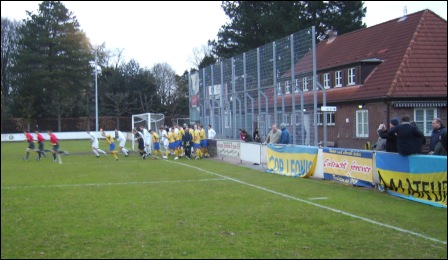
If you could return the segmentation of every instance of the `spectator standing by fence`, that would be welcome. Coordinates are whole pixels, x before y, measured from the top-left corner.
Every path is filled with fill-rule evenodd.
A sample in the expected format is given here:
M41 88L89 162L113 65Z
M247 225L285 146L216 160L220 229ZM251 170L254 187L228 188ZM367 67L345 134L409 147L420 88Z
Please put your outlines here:
M279 143L282 144L290 144L290 137L288 129L286 128L286 124L282 123L280 126L281 130L281 134Z
M443 130L442 128L439 138L439 142L436 144L433 155L438 155L447 156L447 131L445 127Z
M278 129L276 124L273 124L271 130L268 134L267 136L264 144L270 144L268 143L274 144L279 143L281 135L281 133Z
M402 121L400 125L394 127L389 130L388 135L390 136L397 135L397 150L399 154L405 156L413 154L418 154L418 142L421 142L421 138L424 137L421 131L420 131L415 127L410 124L410 119L408 115L402 116Z
M245 138L245 134L243 133L243 129L239 129L240 136L240 140L242 141L246 141L243 139Z
M440 118L434 118L432 122L433 132L432 130L430 141L430 149L429 154L433 154L435 149L436 144L439 142L439 137L443 129L446 129L442 122Z
M386 144L385 148L387 152L392 152L397 153L397 138L396 134L392 135L389 135L388 130L384 124L380 124L379 126L378 133L381 138L386 139ZM399 120L396 118L391 119L389 125L389 130L399 125Z
M214 139L216 135L216 132L215 131L209 123L208 128L208 138L210 139Z
M259 135L258 127L256 127L253 133L253 141L256 142L261 143L261 139Z
M244 142L253 142L252 137L244 128L242 131L244 135Z

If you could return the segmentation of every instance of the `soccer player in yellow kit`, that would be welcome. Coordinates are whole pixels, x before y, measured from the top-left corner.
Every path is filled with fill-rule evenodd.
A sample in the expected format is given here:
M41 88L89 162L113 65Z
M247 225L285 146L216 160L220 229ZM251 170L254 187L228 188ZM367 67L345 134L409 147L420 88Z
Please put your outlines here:
M195 128L193 138L193 145L195 152L196 156L195 159L199 159L202 158L202 154L200 144L200 131L196 126Z
M180 157L184 155L184 151L182 143L182 139L185 134L185 132L182 126L178 126L178 137L179 139L177 144L178 148L178 152Z
M168 149L166 153L166 157L168 157L171 150L175 155L174 161L178 159L178 153L176 147L176 140L177 136L174 131L174 128L171 128L169 132L167 134L168 139L169 143L169 147L168 145L169 151Z
M209 157L208 153L207 142L205 130L204 130L202 125L203 124L199 125L200 135L200 141L201 151L204 157Z
M163 154L160 150L160 143L158 134L152 129L151 128L149 132L152 136L153 148L153 156L154 160L158 158L156 157L157 153L160 153L161 157L161 158L166 159L167 157L163 155Z
M117 153L119 152L115 151L115 143L113 137L111 135L107 134L101 129L101 135L106 138L105 139L106 143L110 144L109 145L109 150L112 155L115 159L117 162L118 160Z
M180 153L180 146L182 145L181 134L177 126L174 126L173 128L173 132L175 141L175 145L174 152L176 156L174 159L175 160L179 159Z

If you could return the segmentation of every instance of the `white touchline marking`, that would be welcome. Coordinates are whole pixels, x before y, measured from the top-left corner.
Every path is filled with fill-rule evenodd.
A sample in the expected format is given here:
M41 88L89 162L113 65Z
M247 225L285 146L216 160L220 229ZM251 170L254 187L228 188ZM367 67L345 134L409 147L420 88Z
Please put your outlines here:
M222 178L217 178L219 179L209 179L191 180L187 180L165 181L161 181L139 182L134 182L112 183L102 183L80 184L70 184L54 185L50 185L28 186L9 186L3 187L2 185L1 189L11 189L32 188L40 188L69 187L73 187L94 186L102 186L123 185L130 185L149 184L170 183L196 182L207 181L218 181L227 180Z
M327 197L318 197L314 198L309 198L309 200L325 200L329 198Z
M388 228L405 233L411 234L425 239L444 244L447 244L447 241L438 240L438 239L427 236L422 234L407 230L397 227L382 223L366 218L348 213L340 210L335 209L325 206L312 202L285 194L278 192L259 186L244 182L239 180L202 169L198 167L178 162L167 161L167 162L179 164L188 167L220 177L229 180L245 185L258 189L268 192L281 196L308 204L321 208L326 209L338 213L343 214L350 217L358 219L377 225Z

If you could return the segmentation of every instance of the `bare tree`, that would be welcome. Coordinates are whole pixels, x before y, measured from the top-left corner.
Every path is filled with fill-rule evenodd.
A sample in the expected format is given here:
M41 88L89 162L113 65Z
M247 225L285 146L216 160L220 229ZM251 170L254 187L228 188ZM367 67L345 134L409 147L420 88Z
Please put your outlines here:
M152 73L155 79L155 83L157 91L157 96L160 98L161 106L165 108L165 110L173 103L174 93L176 89L175 71L171 67L171 66L166 63L160 63L155 65L152 69Z
M112 67L117 68L124 64L124 62L125 64L123 52L125 50L123 49L116 48L112 50L104 50L104 52L105 54L103 62L104 61L103 65Z
M206 56L212 56L212 50L211 46L207 45L203 45L200 47L194 47L192 51L192 56L190 56L188 60L189 60L190 63L195 69L199 69L199 67L201 63Z
M33 106L33 102L35 98L35 97L31 95L32 96L20 96L16 99L20 107L20 112L26 124L26 127L27 131L30 131L30 127L31 123L32 122L36 112L35 111L35 107ZM22 132L25 129L21 129Z
M13 85L14 74L11 70L15 63L14 55L17 54L18 43L19 37L18 28L20 23L16 21L12 21L7 18L2 17L1 20L1 111L2 127L3 125L3 120L6 118L10 111L11 100L11 96L14 90Z
M129 104L128 100L129 94L128 92L122 93L124 92L116 93L108 92L104 95L112 102L108 104L112 107L114 112L116 116L116 126L119 130L120 128L120 116L128 112L129 112Z

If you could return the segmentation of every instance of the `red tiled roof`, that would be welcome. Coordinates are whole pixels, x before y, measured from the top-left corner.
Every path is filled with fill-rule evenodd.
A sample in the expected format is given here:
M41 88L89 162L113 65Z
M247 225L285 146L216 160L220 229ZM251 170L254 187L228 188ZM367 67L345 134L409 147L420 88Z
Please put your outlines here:
M383 61L366 79L362 86L340 88L327 90L327 102L333 102L351 100L355 100L379 98L416 98L447 97L447 22L428 9L408 15L405 19L399 18L374 26L338 36L329 43L327 39L316 46L317 66L318 71L334 67L357 63L363 60L376 58ZM296 74L311 63L309 55L295 65Z

